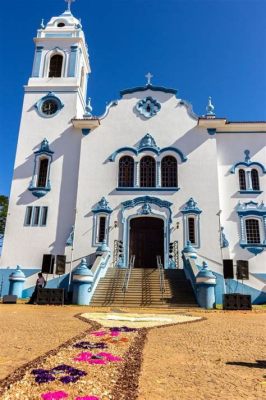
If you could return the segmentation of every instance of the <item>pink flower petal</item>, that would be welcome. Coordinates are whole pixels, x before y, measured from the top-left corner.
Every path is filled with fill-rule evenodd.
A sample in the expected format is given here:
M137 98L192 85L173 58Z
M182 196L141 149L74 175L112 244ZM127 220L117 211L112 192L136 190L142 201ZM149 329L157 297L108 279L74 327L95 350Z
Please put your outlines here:
M58 392L53 392L43 393L41 396L43 400L58 400L69 397L67 396L69 395L65 392L61 391L56 391Z
M91 358L92 354L93 353L87 352L83 352L79 354L78 355L78 356L73 359L76 361L87 361Z
M107 332L105 331L94 331L96 332L91 332L91 334L98 337L98 336L102 336L106 335Z
M111 334L112 337L116 337L120 335L120 332L118 331L112 331Z

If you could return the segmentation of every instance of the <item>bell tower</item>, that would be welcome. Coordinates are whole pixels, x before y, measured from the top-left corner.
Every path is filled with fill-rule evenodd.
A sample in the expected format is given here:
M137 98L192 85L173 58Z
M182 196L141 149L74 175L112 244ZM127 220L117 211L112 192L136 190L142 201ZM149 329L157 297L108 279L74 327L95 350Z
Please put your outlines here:
M52 17L46 25L43 20L34 40L35 44L35 51L32 72L27 84L24 88L24 96L10 198L7 222L1 260L1 266L15 266L19 264L24 268L39 271L41 267L43 254L64 255L66 250L65 245L75 219L76 202L82 134L80 130L73 127L72 120L76 118L81 118L85 112L86 103L87 81L90 70L88 51L80 20L74 17L71 11L71 4L74 0L67 0L68 5L66 10L61 15Z
M79 98L80 104L77 111L84 111L86 101L87 83L88 75L90 72L90 66L87 46L82 28L81 21L76 18L72 15L70 7L73 0L67 0L68 6L67 10L62 14L56 17L52 17L49 22L45 25L43 21L37 32L37 36L34 40L35 44L35 53L32 74L28 82L28 89L33 90L36 88L46 91L67 90L79 93Z

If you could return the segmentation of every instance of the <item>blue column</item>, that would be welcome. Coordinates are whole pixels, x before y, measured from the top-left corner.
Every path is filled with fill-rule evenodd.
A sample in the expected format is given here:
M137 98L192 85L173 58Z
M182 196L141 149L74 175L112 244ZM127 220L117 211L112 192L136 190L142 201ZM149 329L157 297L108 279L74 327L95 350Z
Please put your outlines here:
M68 77L75 77L76 73L77 54L78 50L78 46L71 46L71 50L69 62Z
M196 278L197 292L197 299L200 306L207 309L211 309L215 308L215 296L216 276L211 272L213 271L208 270L207 262L203 262L203 265L201 270L198 274Z
M81 263L73 272L73 304L84 305L88 305L89 303L90 297L90 293L93 280L93 275L92 271L88 268L85 257Z
M36 49L34 62L32 76L35 77L39 77L40 75L40 67L42 55L42 52L43 46L37 46Z
M22 271L19 265L16 270L16 271L10 274L9 279L10 284L9 289L9 295L14 295L21 299L22 296L23 286L26 279L25 275Z

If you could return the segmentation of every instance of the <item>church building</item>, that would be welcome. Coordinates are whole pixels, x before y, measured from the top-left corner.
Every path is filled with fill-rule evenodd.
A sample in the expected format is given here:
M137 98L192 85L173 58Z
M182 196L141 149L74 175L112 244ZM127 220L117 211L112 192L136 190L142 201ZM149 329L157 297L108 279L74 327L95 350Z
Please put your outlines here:
M85 295L84 304L106 305L111 304L135 304L129 294L130 290L138 292L137 305L157 305L168 297L168 303L201 305L199 286L207 281L214 290L213 306L223 303L223 294L238 293L251 295L253 304L262 304L266 299L266 207L264 203L266 188L266 121L230 121L215 114L211 98L207 99L205 116L196 116L190 104L178 96L177 90L153 84L152 74L148 73L143 83L135 87L121 90L119 98L107 105L103 115L94 115L91 107L89 77L91 71L88 49L80 21L72 15L69 2L67 10L40 27L34 40L35 50L32 73L25 90L6 228L1 259L0 275L3 296L8 293L10 276L18 271L24 275L22 297L28 298L34 289L37 276L45 262L52 268L47 277L47 288L64 287L65 293L74 291L75 304L75 282L89 282ZM149 288L149 296L144 291L145 281ZM176 291L174 295L171 291L171 285Z

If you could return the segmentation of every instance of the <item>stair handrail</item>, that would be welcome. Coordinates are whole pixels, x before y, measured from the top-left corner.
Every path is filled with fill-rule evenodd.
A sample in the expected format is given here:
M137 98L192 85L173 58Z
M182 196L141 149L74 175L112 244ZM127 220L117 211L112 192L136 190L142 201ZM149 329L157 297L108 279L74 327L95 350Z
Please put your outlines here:
M165 287L164 274L164 270L163 265L161 261L161 256L157 255L156 257L157 261L157 267L159 271L160 285L160 289L162 296L165 291Z
M128 288L129 282L131 275L132 270L134 266L135 260L135 255L131 255L130 260L129 267L127 268L124 280L122 287L122 292L126 293L126 292Z

